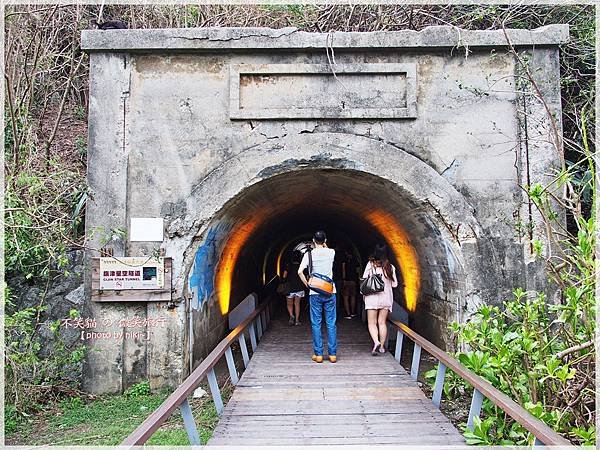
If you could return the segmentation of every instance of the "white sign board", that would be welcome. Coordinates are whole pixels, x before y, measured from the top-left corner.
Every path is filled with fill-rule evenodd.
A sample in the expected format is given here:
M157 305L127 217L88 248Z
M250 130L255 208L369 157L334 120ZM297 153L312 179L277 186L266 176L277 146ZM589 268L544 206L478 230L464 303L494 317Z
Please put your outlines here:
M141 289L160 289L164 288L164 258L144 257L104 257L100 259L100 290Z
M163 218L131 218L130 241L135 242L135 241L150 242L163 242L163 234L164 224Z

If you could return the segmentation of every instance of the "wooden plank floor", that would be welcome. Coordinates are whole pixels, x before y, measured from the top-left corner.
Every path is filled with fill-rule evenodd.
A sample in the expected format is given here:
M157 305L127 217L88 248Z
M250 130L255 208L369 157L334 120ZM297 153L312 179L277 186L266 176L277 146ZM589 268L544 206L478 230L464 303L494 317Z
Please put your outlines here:
M376 357L370 355L370 340L365 324L357 320L338 319L338 363L332 364L326 359L321 365L311 361L312 343L309 322L295 327L280 319L275 319L271 323L227 405L208 445L293 445L364 444L427 445L456 445L465 443L464 439L444 415L431 402L390 353Z

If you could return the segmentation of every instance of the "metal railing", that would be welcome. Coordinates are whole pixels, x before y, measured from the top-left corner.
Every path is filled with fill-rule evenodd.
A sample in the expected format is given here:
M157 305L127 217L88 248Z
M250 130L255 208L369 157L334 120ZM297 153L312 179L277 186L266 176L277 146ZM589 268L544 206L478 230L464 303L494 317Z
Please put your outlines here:
M130 447L143 445L161 426L173 413L176 409L180 409L189 441L191 445L201 445L200 439L188 398L200 384L205 376L207 379L218 415L222 414L224 407L214 368L224 354L225 356L232 384L236 385L239 380L231 347L237 339L239 343L245 369L248 365L250 360L244 331L248 330L252 351L254 352L259 341L271 320L271 298L257 307L244 321L228 334L171 395L141 424L122 442L120 446Z
M488 382L464 366L457 360L400 322L389 320L391 324L397 328L397 337L394 358L400 363L404 335L414 342L414 348L410 374L412 378L416 380L418 376L420 359L422 349L438 360L438 366L432 399L432 401L439 409L446 371L447 367L470 384L473 388L473 392L468 419L467 426L470 430L474 430L474 418L479 417L484 397L488 399L535 436L534 446L573 446L569 441L557 433L544 423L535 417L506 395L494 387Z

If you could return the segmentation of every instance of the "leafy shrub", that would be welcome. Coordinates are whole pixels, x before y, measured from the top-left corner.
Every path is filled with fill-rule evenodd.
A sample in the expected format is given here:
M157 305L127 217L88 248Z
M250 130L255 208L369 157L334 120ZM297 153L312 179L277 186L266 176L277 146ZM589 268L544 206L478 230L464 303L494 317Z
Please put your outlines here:
M566 317L570 319L573 314L566 314L563 305L548 305L543 294L529 293L517 288L512 299L504 302L503 308L483 304L468 323L451 325L460 345L466 345L469 350L456 353L457 358L463 365L487 380L498 389L519 403L533 415L574 442L584 445L594 445L595 428L586 412L594 411L594 388L587 364L593 363L593 348L587 347L578 351L573 349L555 328L564 326ZM485 398L481 409L484 419L475 419L473 430L464 430L467 443L481 445L526 445L532 443L533 437L521 426ZM459 398L467 392L472 392L472 388L453 372L448 371L444 386L444 394L449 398ZM435 368L424 375L433 386L436 373ZM587 338L588 334L579 332L580 337Z
M125 393L126 396L134 398L137 397L149 395L151 393L149 381L145 380L134 385L127 389Z
M17 410L15 406L11 404L5 404L5 431L7 434L14 433L18 428L18 427L22 421L22 416Z

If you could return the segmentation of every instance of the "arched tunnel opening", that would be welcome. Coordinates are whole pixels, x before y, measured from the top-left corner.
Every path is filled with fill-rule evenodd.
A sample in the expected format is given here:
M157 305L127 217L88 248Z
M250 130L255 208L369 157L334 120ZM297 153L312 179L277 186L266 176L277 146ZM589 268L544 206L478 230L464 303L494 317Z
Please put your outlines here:
M464 280L459 248L444 229L442 221L436 215L436 211L424 205L399 184L372 174L355 170L300 168L293 171L268 177L246 188L223 207L204 230L193 249L195 253L194 264L188 275L188 285L199 305L211 297L218 305L209 316L215 321L217 312L224 316L251 292L259 292L275 275L281 275L286 259L296 244L310 239L316 229L326 230L329 247L350 250L360 261L361 273L375 244L384 241L390 248L393 263L399 270L399 287L395 289L394 300L408 311L410 327L438 345L446 346L449 323L459 319L459 301ZM209 325L193 333L198 336L211 331Z

